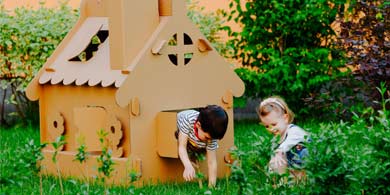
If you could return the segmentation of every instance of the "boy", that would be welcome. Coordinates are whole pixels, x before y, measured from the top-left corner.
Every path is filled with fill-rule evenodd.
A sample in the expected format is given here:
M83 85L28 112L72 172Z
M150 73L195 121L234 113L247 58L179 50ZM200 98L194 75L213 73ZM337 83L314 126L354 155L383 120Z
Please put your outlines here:
M222 107L215 105L210 105L199 110L199 112L194 110L188 110L177 113L177 125L178 129L175 134L178 139L178 148L179 156L184 166L183 178L187 181L194 179L195 175L195 170L190 159L194 160L194 153L206 153L208 168L208 183L209 187L214 187L216 182L217 174L217 167L216 150L218 146L217 140L224 138L228 123L228 115Z

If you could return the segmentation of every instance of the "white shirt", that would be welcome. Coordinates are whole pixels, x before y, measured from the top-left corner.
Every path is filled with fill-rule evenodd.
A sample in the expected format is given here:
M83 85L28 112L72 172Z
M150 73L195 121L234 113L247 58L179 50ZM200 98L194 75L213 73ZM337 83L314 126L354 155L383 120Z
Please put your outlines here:
M277 151L287 152L288 151L293 147L299 143L302 142L306 142L309 136L309 134L301 128L293 124L290 124L287 129L285 135L277 149Z

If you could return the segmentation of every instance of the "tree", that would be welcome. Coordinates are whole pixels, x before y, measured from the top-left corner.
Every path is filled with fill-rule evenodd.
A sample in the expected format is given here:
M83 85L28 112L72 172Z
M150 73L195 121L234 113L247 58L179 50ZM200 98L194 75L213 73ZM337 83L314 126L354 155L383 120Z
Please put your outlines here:
M335 33L331 26L337 16L338 10L343 9L344 0L281 0L247 1L244 5L238 0L231 0L230 7L235 9L226 15L228 19L242 24L242 31L234 32L226 27L232 39L228 44L235 49L232 57L242 62L244 67L235 70L246 84L245 97L263 97L273 95L282 95L295 111L305 112L301 108L305 98L312 98L320 93L321 86L341 76L340 68L344 67L343 52L334 44Z
M25 88L57 46L74 24L77 18L78 12L71 9L72 8L63 4L57 9L51 9L42 7L36 10L34 10L23 7L15 9L12 14L7 12L1 4L0 7L0 27L1 31L0 36L0 87L4 90L11 90L11 96L7 99L5 95L0 99L1 107L0 125L6 123L3 109L6 103L15 105L17 118L23 121L27 119L33 119L37 120L37 105L26 99L25 92Z
M222 28L224 22L223 17L222 11L218 10L215 12L206 12L204 7L199 5L199 1L195 0L186 0L187 8L187 15L190 19L200 30L205 37L210 41L213 46L221 55L225 55L228 49L224 43L222 43L219 32Z
M380 99L379 94L375 89L382 82L386 82L388 87L390 84L390 6L390 2L384 2L384 0L375 1L361 1L351 2L348 11L340 13L340 24L341 30L340 37L338 40L338 44L346 50L348 58L348 65L354 67L354 78L359 81L363 81L368 86L367 89L366 96L371 101Z

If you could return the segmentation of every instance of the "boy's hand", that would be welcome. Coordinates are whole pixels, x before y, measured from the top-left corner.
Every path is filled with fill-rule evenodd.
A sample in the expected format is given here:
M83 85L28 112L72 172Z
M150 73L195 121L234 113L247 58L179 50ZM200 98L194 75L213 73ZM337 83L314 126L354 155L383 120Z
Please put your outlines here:
M181 132L179 132L178 139L179 144L178 145L179 148L178 148L180 159L182 162L184 166L183 179L184 177L185 181L190 181L195 178L195 170L188 156L187 150L186 148L187 146L188 136L184 134Z
M183 177L185 180L186 181L190 181L195 178L195 171L194 167L190 165L191 166L186 166L184 171L183 173Z

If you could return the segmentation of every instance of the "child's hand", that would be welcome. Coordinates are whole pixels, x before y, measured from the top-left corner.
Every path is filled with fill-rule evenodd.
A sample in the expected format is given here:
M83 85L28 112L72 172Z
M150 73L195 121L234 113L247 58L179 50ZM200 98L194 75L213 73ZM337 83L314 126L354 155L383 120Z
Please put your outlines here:
M287 161L285 156L281 151L277 151L279 152L276 152L275 156L272 157L269 164L271 171L272 171L276 172L280 174L284 173L287 167Z
M285 155L283 155L283 153L279 151L277 152L276 152L274 160L275 165L279 167L282 166L283 166L287 164L286 158L285 160Z
M190 181L195 178L195 171L194 167L190 165L190 166L185 167L185 169L183 173L183 177L185 180L186 181Z

